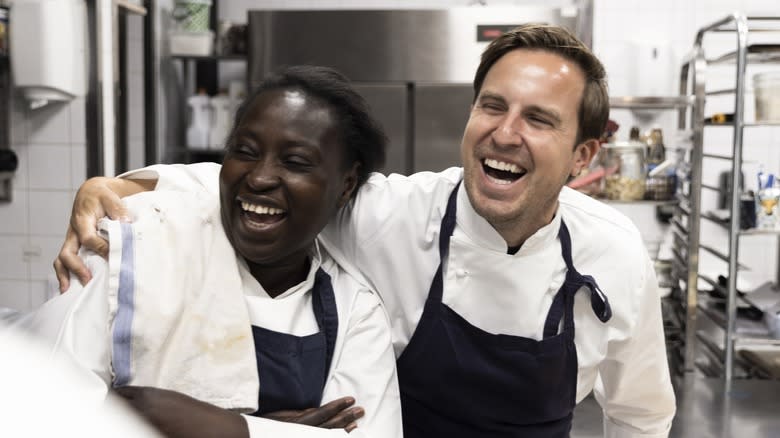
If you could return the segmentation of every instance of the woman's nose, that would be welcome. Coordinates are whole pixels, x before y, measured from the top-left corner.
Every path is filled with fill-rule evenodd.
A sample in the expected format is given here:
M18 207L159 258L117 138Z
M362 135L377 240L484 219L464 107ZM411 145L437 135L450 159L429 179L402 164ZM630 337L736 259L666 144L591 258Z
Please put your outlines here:
M254 166L247 176L247 184L250 189L258 191L262 191L271 189L279 185L280 181L280 176L278 167L273 164L270 160L265 159L256 161Z

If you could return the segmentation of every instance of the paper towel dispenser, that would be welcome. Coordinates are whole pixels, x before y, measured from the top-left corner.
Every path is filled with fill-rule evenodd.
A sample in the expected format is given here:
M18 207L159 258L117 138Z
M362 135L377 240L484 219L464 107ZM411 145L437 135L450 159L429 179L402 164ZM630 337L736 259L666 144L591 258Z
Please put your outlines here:
M18 158L14 151L9 149L0 149L0 202L11 202L12 196L11 183L15 172L18 167Z
M67 101L86 94L86 69L87 25L86 6L83 0L16 0L11 4L9 20L12 24L10 39L11 64L15 86L30 103L30 108L37 108L53 101Z

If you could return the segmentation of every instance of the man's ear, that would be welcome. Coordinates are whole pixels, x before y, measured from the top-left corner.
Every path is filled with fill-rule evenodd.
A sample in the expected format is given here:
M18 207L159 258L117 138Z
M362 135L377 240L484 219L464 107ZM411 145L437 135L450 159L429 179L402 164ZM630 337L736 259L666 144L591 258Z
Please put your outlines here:
M583 169L587 168L600 149L600 142L596 139L589 139L577 145L574 150L574 159L571 171L570 176L574 177L578 176Z
M339 198L338 204L338 208L341 208L348 203L351 197L357 186L358 178L358 171L360 168L360 163L356 161L346 173L345 172L343 183L343 190Z

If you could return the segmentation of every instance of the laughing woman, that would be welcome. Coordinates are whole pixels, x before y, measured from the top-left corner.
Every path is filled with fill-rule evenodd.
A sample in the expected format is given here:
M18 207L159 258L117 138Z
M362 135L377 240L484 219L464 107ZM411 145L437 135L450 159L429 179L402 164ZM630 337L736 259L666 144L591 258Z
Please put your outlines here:
M322 67L291 67L267 79L239 108L227 143L218 193L202 192L191 198L173 185L124 200L136 219L132 226L134 248L113 239L105 275L93 266L93 277L83 290L75 280L69 292L54 300L74 300L101 285L111 293L112 266L120 265L115 316L110 321L111 352L86 354L104 362L98 373L150 421L169 436L337 436L341 435L396 438L401 435L400 406L388 320L375 294L341 269L316 239L319 232L384 160L385 134L369 114L366 103L339 73ZM223 389L231 394L233 384L238 392L249 387L260 409L248 417L215 405L203 401ZM230 380L228 362L239 363L248 360L259 379L259 401L255 384ZM95 335L71 329L72 352L81 360L80 346L101 333L100 323ZM238 308L223 309L230 291L241 290ZM247 340L254 351L240 357L233 348ZM122 298L128 276L133 279L134 296ZM214 383L195 372L211 355L205 376L213 375ZM78 312L68 311L65 326L78 317ZM155 378L141 380L144 366ZM243 310L249 324L239 327ZM135 264L128 268L127 255L134 256ZM176 356L184 343L193 347ZM152 297L144 303L143 289Z

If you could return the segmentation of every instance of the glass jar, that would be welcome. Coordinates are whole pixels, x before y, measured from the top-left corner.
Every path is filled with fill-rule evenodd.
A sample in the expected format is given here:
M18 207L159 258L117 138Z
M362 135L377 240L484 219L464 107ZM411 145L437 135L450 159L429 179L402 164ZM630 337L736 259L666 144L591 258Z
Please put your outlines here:
M645 175L646 171L645 154L645 144L635 141L608 143L603 145L602 164L606 172L604 194L607 199L625 201L634 201L643 199L645 191Z

